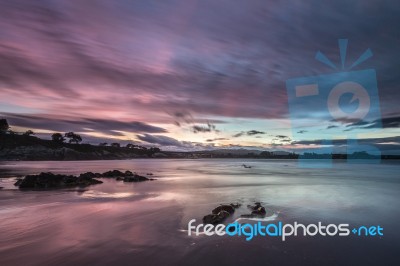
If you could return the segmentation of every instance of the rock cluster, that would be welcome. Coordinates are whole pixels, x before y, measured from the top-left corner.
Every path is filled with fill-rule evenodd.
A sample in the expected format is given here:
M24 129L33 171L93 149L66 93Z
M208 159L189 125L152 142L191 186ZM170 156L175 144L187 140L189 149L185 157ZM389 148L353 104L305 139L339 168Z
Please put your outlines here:
M50 172L47 173L43 172L37 175L28 175L21 179L16 182L14 186L18 186L20 189L31 188L43 189L50 188L78 187L77 186L82 187L97 184L104 183L103 182L93 178L84 176L78 176L68 175L54 174Z
M227 204L221 205L213 209L211 213L203 217L203 223L206 224L218 224L223 222L236 211L234 210L242 206L238 203L235 204L231 203L232 204ZM250 218L254 218L265 217L266 215L266 209L262 206L260 202L255 202L255 204L253 205L247 205L247 207L251 210L251 214L247 214L241 215L241 217Z
M104 183L101 181L94 178L114 178L117 180L127 182L139 182L153 180L155 179L144 177L132 172L128 171L123 172L118 170L113 170L102 173L97 173L89 172L83 173L78 176L58 174L54 174L50 172L43 172L37 175L28 175L21 179L17 181L14 185L19 187L21 189L44 189L53 188L78 187L83 187L91 185L99 184Z
M247 206L252 212L249 214L242 215L242 217L252 218L253 217L264 217L266 214L266 209L262 206L260 202L256 202L254 206L250 205Z
M221 223L227 218L235 212L235 209L240 207L240 204L236 203L238 204L235 204L221 205L212 210L212 213L207 215L203 217L203 223L206 224L217 224Z
M156 180L152 178L148 178L144 176L141 176L135 173L133 173L130 171L120 172L122 171L117 170L114 170L106 172L100 175L103 177L110 178L117 178L115 179L119 181L130 182L134 182L151 181Z

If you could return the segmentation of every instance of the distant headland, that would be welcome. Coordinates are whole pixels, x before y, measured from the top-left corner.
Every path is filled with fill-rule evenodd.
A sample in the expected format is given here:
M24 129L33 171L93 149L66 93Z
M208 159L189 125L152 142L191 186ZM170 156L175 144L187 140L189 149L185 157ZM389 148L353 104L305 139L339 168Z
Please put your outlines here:
M292 152L239 149L219 149L200 151L164 151L157 147L146 147L129 143L123 146L119 143L101 143L97 145L87 144L82 144L82 137L74 132L58 133L53 133L50 140L38 138L32 130L21 133L11 131L6 119L0 119L0 160L52 161L77 160L115 160L141 158L171 158L180 159L221 158L243 158L266 159L297 159L300 157L306 159L345 159L349 156L355 159L376 159L377 157L364 152L356 152L350 155L344 154L325 154L311 153L297 154ZM400 159L400 155L382 155L381 159Z

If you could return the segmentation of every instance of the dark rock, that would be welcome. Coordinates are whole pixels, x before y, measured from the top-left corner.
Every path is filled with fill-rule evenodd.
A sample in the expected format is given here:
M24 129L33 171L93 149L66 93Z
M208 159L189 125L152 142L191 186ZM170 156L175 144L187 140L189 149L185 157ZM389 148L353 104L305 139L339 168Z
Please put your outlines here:
M91 172L88 172L80 174L80 177L85 178L92 178L96 177L96 174L95 174Z
M261 206L259 207L255 210L252 211L252 213L253 215L264 216L266 215L266 211L264 207Z
M38 175L28 175L24 178L19 186L19 188L47 188L60 187L71 184L72 182L70 179L74 178L71 176L60 175L56 175L51 173L41 173Z
M247 205L248 208L252 210L257 210L260 206L261 208L261 203L259 202L255 202L255 205L254 206L250 205Z
M124 176L126 177L122 180L125 182L139 182L151 180L149 178L135 174L132 176Z
M227 212L222 210L222 212L221 210L218 214L218 216L221 221L221 222L226 219L226 218L230 216L230 213Z
M95 177L95 174L93 174L93 177L85 176L81 176L81 175L75 180L72 179L71 182L75 182L80 186L87 186L96 184L100 184L103 183L102 181L92 178Z
M217 214L210 214L203 217L203 223L206 224L215 224L222 223L226 218L230 216L230 215L231 214L226 211L222 210Z
M133 173L130 171L125 171L125 176L133 176Z
M22 179L17 181L15 184L17 186L21 189L32 188L44 189L49 188L60 188L69 187L86 186L103 183L100 181L92 178L85 174L81 175L78 177L70 175L53 174L49 172L44 174L43 172L38 175L27 175Z
M248 217L246 218L257 217L264 217L266 215L266 211L264 207L262 206L260 202L256 202L254 206L248 205L248 207L251 211L252 210L251 214L246 215L242 215L242 217Z
M96 177L110 177L114 178L119 181L130 182L139 182L151 180L155 180L142 176L138 175L129 171L122 172L118 170L113 170L103 173L104 174L89 172L83 173L78 176L68 175L63 175L50 173L41 173L38 175L28 175L23 178L18 180L14 185L19 187L20 189L33 188L41 189L52 188L77 187L82 187L104 183L94 178Z
M230 205L234 208L236 209L242 206L241 205L240 203L231 203Z
M122 172L118 170L111 170L113 171L108 171L103 173L102 176L103 177L125 177L125 173Z
M217 214L221 211L225 211L229 213L229 214L233 214L235 210L233 206L229 205L222 205L220 206L219 206L212 210L212 214Z
M221 205L212 210L212 214L207 215L203 217L203 223L208 224L216 224L221 223L228 217L235 212L235 208L239 208L241 204L237 203L236 204L230 203L232 204Z
M126 171L124 172L117 170L113 170L104 173L100 176L104 177L108 177L117 178L115 179L119 181L123 180L125 182L137 182L151 180L147 178L136 174L130 171Z
M89 179L83 179L83 180L79 178L78 178L77 182L79 186L87 186L91 185L102 184L103 182L99 180L93 178Z
M18 186L22 183L22 179L18 179L14 184L14 186Z
M204 215L203 220L202 218L204 224L212 224L216 223L218 215L214 214L209 214L205 216Z

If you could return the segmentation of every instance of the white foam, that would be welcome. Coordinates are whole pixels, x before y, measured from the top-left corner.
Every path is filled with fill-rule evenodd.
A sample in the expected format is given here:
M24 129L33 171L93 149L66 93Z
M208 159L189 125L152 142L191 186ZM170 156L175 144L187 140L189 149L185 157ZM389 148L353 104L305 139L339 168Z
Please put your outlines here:
M278 216L277 212L272 215L267 217L260 218L254 217L240 217L235 220L234 223L238 222L242 220L260 221L271 221L275 220Z

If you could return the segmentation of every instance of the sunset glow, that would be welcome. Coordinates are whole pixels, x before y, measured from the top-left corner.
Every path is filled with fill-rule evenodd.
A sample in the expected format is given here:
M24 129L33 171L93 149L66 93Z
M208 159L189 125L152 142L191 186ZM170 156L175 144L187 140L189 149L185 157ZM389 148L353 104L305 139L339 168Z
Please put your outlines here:
M76 131L84 137L84 144L113 140L123 143L133 142L158 146L171 150L187 150L250 147L260 149L296 150L303 146L292 144L292 131L289 119L285 81L293 77L330 73L330 69L314 59L315 52L322 49L332 61L339 64L339 54L336 42L347 25L354 26L345 30L352 43L347 56L353 61L369 46L375 53L374 57L356 69L373 68L377 69L384 129L378 132L366 132L364 139L382 139L379 143L399 135L398 91L393 70L387 66L398 61L395 51L398 46L394 32L396 23L383 23L377 28L361 18L373 15L379 3L368 1L357 7L362 17L350 17L327 36L320 35L322 25L330 27L341 14L329 12L329 19L312 3L297 4L290 7L281 8L282 3L268 2L249 5L209 1L187 1L183 4L112 2L101 2L89 4L69 2L50 2L46 4L29 1L18 1L2 5L0 21L0 63L0 115L8 119L14 131L30 129L47 139L52 132ZM320 119L317 127L304 121L304 126L315 141L324 137L324 132L335 127L339 137L352 124L346 123L332 124L315 114L307 114L314 119ZM390 153L398 152L399 146L392 143L383 147ZM371 26L381 38L369 38ZM316 24L308 18L313 17L321 21ZM276 136L287 136L285 141Z

